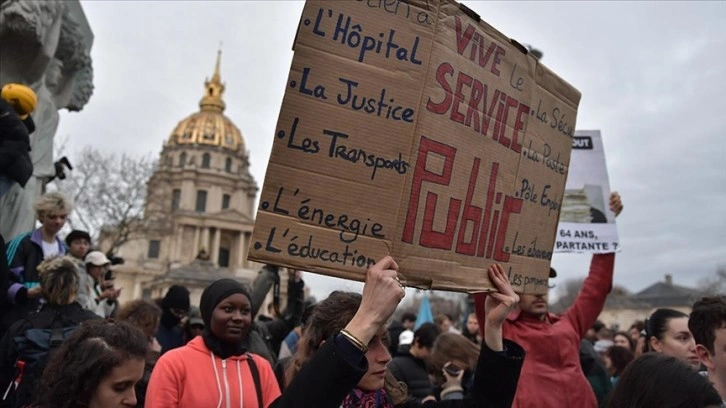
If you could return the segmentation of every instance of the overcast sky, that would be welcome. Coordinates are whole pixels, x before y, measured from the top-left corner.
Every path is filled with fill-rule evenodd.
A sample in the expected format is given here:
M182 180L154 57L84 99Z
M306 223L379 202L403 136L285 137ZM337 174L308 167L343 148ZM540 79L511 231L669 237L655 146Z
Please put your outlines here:
M576 128L602 130L612 189L620 191L626 209L617 221L623 251L617 255L615 282L636 292L672 273L675 283L692 287L726 263L726 107L726 2L490 2L468 1L463 2L505 35L545 51L543 63L582 92ZM262 186L292 55L291 47L304 2L293 1L156 1L83 1L83 6L95 36L92 52L96 91L82 113L62 113L58 136L67 138L71 152L89 144L105 151L157 154L177 123L197 109L205 77L211 77L217 50L222 41L222 78L226 85L227 114L241 130L251 157L251 173ZM566 254L552 259L562 279L586 276L591 256ZM318 298L339 287L356 288L360 286L309 274L307 280Z

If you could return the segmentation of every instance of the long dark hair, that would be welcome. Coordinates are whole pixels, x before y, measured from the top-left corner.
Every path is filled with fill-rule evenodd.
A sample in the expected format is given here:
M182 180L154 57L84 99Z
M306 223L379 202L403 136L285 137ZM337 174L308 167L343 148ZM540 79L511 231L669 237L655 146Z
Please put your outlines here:
M132 359L144 361L147 351L147 340L140 330L124 322L109 322L101 320L83 322L51 357L39 385L38 396L39 394L38 406L44 408L74 408L87 406L101 381L112 372L114 368Z
M352 319L360 306L362 298L360 294L350 292L334 291L327 298L316 305L303 330L303 336L298 340L297 350L285 373L286 382L287 386L301 369L313 356L319 349L322 343L343 329ZM401 384L397 382L391 373L387 371L384 386L394 405L403 404L408 398L406 390Z
M647 353L635 360L628 366L620 377L607 405L608 408L655 408L668 407L691 408L703 408L711 406L720 406L722 401L720 396L707 379L676 358L659 353Z
M611 346L606 350L605 354L610 358L612 366L612 372L608 374L614 377L620 377L629 364L633 361L634 357L633 352L629 349L623 347L617 346Z
M625 338L627 341L629 345L628 349L632 352L636 351L635 350L635 346L632 339L629 334L623 331L618 331L613 335L613 339L617 336L621 336Z
M670 319L688 317L688 315L682 312L676 310L665 308L659 308L650 317L646 319L644 326L645 334L645 344L643 352L654 351L651 346L650 343L651 338L654 337L660 341L664 339L664 334L668 331L668 327Z

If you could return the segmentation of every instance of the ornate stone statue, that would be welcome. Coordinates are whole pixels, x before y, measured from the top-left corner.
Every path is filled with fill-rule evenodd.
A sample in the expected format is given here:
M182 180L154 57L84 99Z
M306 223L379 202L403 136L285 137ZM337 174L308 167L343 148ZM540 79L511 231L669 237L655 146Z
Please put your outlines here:
M0 199L0 234L9 239L18 234L32 229L35 221L35 215L32 209L33 200L44 191L44 184L55 175L53 152L53 139L59 123L59 109L67 109L71 111L80 111L90 98L93 90L90 50L93 42L93 35L78 0L0 0L0 84L12 82L25 84L33 88L38 97L38 104L32 116L37 128L31 136L31 155L34 167L33 175L23 190L18 184Z

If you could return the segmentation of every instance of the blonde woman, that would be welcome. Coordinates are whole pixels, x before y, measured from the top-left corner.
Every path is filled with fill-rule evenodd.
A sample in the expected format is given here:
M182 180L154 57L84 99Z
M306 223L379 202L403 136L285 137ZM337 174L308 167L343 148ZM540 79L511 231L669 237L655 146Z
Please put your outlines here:
M10 269L10 283L7 294L7 301L10 305L9 309L3 313L0 328L0 333L4 333L9 326L29 312L36 311L40 304L40 299L42 294L37 267L45 259L65 255L66 248L62 241L57 235L64 225L68 216L74 207L71 200L61 193L52 192L39 197L34 204L37 217L41 224L40 228L14 238L7 244L6 253Z

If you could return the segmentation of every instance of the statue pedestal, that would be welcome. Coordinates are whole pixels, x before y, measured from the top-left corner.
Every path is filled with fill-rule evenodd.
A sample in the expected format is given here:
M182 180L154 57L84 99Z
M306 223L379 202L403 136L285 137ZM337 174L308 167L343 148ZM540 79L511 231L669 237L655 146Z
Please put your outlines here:
M33 175L24 189L17 185L0 198L0 234L9 239L18 234L33 229L36 218L32 206L36 197L43 192L45 182L54 176L53 143L59 120L58 110L80 111L90 98L93 89L90 51L93 41L93 34L78 0L19 0L3 3L0 7L0 72L0 85L11 82L24 84L33 88L39 99L32 116L36 126L35 132L30 135L31 153L34 169Z

